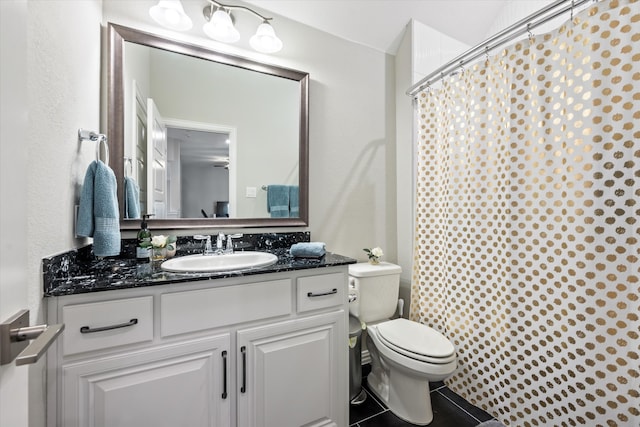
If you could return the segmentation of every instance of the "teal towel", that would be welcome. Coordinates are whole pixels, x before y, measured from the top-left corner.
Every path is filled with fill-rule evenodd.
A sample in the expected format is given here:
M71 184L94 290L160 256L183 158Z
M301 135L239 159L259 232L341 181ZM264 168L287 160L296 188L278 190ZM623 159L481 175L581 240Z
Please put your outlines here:
M299 217L299 186L289 186L289 201L290 213L290 217L295 218Z
M289 209L289 187L285 185L269 185L267 191L267 210L271 215L272 218L287 218L290 216Z
M140 192L139 187L137 183L134 179L129 177L125 177L125 218L132 219L140 218Z
M88 166L80 196L80 203L76 227L78 236L93 237L93 250L95 256L114 256L120 254L121 242L119 219L119 209L117 197L117 182L114 172L101 161L94 161Z
M291 256L295 257L306 258L319 258L325 255L326 252L325 247L325 243L321 242L300 242L302 243L297 243L291 246L290 251Z

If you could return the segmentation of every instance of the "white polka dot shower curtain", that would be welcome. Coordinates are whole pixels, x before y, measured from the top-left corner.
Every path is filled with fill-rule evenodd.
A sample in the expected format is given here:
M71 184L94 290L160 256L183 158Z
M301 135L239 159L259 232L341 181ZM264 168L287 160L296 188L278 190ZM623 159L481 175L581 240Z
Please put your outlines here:
M510 426L640 426L640 271L640 0L597 2L553 32L520 41L418 95L418 154L411 318L439 330L455 344L459 366L447 383L453 390Z

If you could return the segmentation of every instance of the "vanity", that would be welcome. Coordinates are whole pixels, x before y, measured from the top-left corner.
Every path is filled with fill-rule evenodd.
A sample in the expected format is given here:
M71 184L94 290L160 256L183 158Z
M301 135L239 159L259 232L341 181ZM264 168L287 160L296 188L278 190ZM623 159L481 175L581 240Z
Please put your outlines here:
M281 251L276 264L243 272L202 273L193 275L162 272L141 276L131 272L141 268L134 260L105 260L94 268L97 273L72 274L47 291L48 323L66 323L65 331L48 353L48 425L73 427L96 426L273 426L348 426L348 316L347 297L348 265L356 260L329 253L321 260L295 260ZM110 278L104 280L104 271L109 271Z
M309 232L302 232L303 239L283 243L276 234L263 233L250 246L278 255L276 264L237 271L182 273L155 270L147 263L139 263L131 253L108 259L97 259L83 248L43 260L44 292L47 323L65 323L65 331L47 353L47 425L71 427L253 426L274 427L347 426L349 405L347 267L356 260L330 253L319 259L293 259L286 249L296 241L309 241ZM138 230L140 213L155 215L148 223L154 235L161 230L284 227L309 227L308 138L309 74L216 51L110 23L105 30L109 164L116 176L121 230ZM229 144L223 154L211 146L203 158L216 157L216 162L205 166L230 181L222 194L209 201L210 189L199 195L193 183L181 194L182 185L195 174L195 183L214 182L208 175L197 174L201 165L186 166L179 155L189 153L187 144L169 140L168 129L210 133L223 132ZM267 197L270 186L290 188L277 207L288 206L287 215L274 215ZM162 61L179 64L179 77L155 85L155 78L170 68ZM198 73L183 71L186 66L205 70L203 83L187 87ZM176 196L195 196L199 204L194 208ZM221 203L229 208L225 215L210 214ZM229 99L220 95L234 85ZM251 99L252 110L246 111L245 99ZM254 108L262 102L262 113ZM204 97L205 90L216 90Z

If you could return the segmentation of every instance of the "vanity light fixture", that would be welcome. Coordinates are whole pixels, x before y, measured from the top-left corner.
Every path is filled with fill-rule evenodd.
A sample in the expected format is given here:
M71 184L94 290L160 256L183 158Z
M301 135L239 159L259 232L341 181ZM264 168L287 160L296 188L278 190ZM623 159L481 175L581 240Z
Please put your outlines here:
M230 5L225 5L214 0L208 0L211 4L203 10L205 18L208 22L204 25L203 30L209 37L215 40L227 43L232 43L239 40L240 36L233 23L232 9L242 10L250 13L261 19L262 23L259 25L255 34L250 40L251 47L257 51L264 53L274 53L282 50L282 41L277 37L273 28L269 22L273 18L268 18L247 7Z
M156 22L165 27L173 30L184 31L191 29L193 25L191 20L184 10L180 0L160 0L157 5L151 7L149 11L150 15Z
M214 0L207 0L210 4L204 8L203 12L206 23L203 27L204 33L212 39L226 43L234 43L240 39L240 34L235 27L231 10L242 10L258 17L262 21L255 34L250 38L249 43L252 48L259 52L266 53L275 53L282 49L283 43L276 35L270 21L274 18L266 17L245 6L226 5ZM180 0L160 0L157 5L151 7L149 13L156 22L169 29L182 31L189 30L192 26L192 21L185 13Z

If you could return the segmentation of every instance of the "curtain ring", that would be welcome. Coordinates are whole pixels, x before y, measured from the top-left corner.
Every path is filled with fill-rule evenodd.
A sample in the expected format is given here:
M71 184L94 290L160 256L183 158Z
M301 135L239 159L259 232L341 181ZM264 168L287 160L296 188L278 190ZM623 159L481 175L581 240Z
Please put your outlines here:
M571 0L571 1L570 18L573 25L574 11L574 0Z
M485 58L486 64L484 65L489 65L490 60L489 57L489 47L487 46L485 46Z
M533 33L531 31L531 23L528 23L527 26L527 30L529 42L532 42L533 40Z

